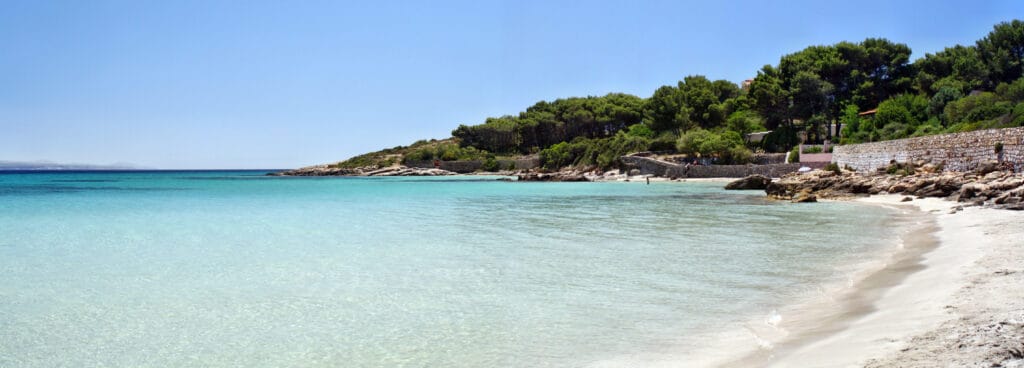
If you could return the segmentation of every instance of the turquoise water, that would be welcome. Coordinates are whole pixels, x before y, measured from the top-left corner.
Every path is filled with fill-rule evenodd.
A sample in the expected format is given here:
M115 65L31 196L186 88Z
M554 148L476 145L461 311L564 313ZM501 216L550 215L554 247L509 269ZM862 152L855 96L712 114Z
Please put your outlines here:
M709 333L741 325L844 276L843 267L882 245L888 210L846 203L791 204L766 201L762 192L725 192L718 183L516 183L484 178L267 178L260 172L0 173L0 367L108 366L425 367L572 367L598 365L630 355L687 353L707 346Z

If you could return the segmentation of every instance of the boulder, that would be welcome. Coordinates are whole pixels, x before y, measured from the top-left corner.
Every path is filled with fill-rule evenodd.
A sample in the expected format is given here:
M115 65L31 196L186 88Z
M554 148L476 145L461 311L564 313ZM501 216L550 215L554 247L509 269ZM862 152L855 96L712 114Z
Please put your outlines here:
M729 190L763 190L767 188L772 179L762 175L755 174L734 181L727 184L724 189Z
M545 173L527 173L516 176L518 181L547 182L583 182L590 181L586 176L578 173L553 173L549 174Z
M808 203L817 202L817 197L808 190L804 190L799 192L794 195L791 201L794 203Z
M1000 170L1000 165L998 161L992 160L981 162L975 170L976 173L983 175L991 173Z

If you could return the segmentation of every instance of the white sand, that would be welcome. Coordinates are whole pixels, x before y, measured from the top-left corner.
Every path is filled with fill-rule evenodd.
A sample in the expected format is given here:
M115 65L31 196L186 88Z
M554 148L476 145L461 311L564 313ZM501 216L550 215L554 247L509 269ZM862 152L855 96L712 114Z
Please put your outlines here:
M781 313L781 320L753 328L746 334L725 333L715 337L713 346L723 345L732 347L682 356L671 354L637 354L595 363L594 367L989 367L1024 368L1024 212L971 207L954 212L959 203L933 198L899 202L904 196L891 195L857 199L866 204L901 208L920 221L919 229L903 236L905 249L883 264L876 264L851 277L850 284L828 299L796 306ZM761 351L749 352L754 339L763 345Z
M1000 355L999 350L1011 351L1016 340L1017 348L1024 349L1024 341L1014 335L1024 329L1024 267L1024 213L1001 210L969 208L954 214L949 213L956 203L935 199L922 199L900 204L901 196L875 196L860 201L882 205L911 205L936 215L938 246L913 262L891 265L881 272L892 272L893 268L923 266L921 270L913 270L894 286L885 288L868 309L852 320L844 322L844 328L807 341L795 341L777 346L766 367L878 367L1013 366L1022 360L1012 358L1012 352ZM1009 326L1006 331L996 331L992 339L1007 341L981 341L973 330L984 330L989 325ZM961 349L962 344L978 345L980 340L981 349Z

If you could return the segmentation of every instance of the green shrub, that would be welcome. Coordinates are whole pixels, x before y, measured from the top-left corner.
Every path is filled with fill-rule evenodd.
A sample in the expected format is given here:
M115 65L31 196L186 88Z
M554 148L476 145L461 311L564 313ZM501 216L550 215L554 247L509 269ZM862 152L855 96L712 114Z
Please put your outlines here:
M655 132L649 128L646 124L641 123L639 124L635 124L630 126L627 133L628 135L647 138L649 139L654 138Z
M914 170L909 164L905 163L891 163L886 169L887 174L894 175L905 176L914 174Z
M803 153L808 154L822 153L823 151L822 147L820 146L810 146L804 148Z
M484 160L481 168L485 171L490 172L494 172L499 171L499 164L497 160L493 158L486 158L488 159Z
M799 140L796 129L782 126L777 128L763 138L760 146L767 152L784 152L788 149L798 144Z
M827 164L826 165L824 169L824 170L833 172L833 173L837 174L841 174L841 170L838 164L836 163L831 162Z
M799 163L800 159L799 146L794 146L790 153L789 158L789 162L792 163Z
M745 164L749 163L753 161L753 152L744 146L738 145L729 149L723 156L727 163L732 164Z
M659 135L651 141L648 149L651 151L676 151L676 144L679 136L670 132L666 132Z

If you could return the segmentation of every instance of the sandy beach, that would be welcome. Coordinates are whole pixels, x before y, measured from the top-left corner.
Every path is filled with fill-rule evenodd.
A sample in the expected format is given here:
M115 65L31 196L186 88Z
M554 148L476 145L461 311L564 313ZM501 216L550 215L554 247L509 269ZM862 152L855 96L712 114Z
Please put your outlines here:
M799 330L773 347L766 357L751 357L739 363L743 365L777 367L1024 367L1024 261L1024 213L973 207L957 210L957 203L936 199L921 199L901 203L902 196L889 195L858 199L864 203L914 209L928 214L934 221L933 239L925 232L911 238L905 253L858 282L834 307L840 310L831 321L827 319L818 327L798 326Z

